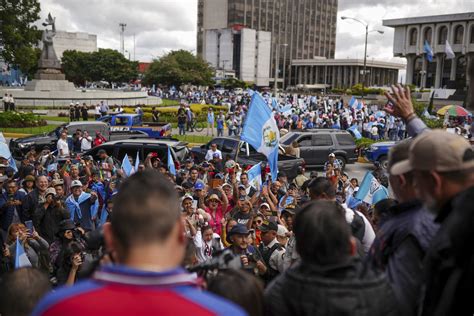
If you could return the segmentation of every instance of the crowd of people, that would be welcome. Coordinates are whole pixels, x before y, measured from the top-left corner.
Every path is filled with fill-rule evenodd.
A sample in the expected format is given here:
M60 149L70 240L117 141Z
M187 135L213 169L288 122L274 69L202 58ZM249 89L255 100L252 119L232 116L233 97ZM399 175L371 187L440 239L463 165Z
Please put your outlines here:
M387 97L393 104L383 116L365 107L350 106L339 99L284 96L274 105L275 117L280 129L336 127L347 129L354 127L376 138L404 139L389 152L388 176L374 171L375 178L386 187L390 184L394 196L372 205L356 199L360 180L348 177L333 155L329 155L323 174L299 169L297 178L289 179L282 171L275 180L267 176L268 170L262 167L261 183L253 182L248 173L252 166L241 165L231 160L223 161L221 151L213 143L202 163L190 158L178 166L169 161L169 156L151 153L141 161L129 161L136 168L129 177L117 162L102 149L96 157L72 157L66 131L62 131L57 155L63 157L60 164L49 150L29 152L15 171L6 157L0 157L0 188L1 287L0 300L0 314L5 315L27 315L34 309L34 315L49 315L99 313L261 315L466 315L474 312L470 298L473 288L472 217L472 186L474 182L474 151L464 138L444 131L428 129L414 112L409 89L398 85ZM231 102L230 115L245 113L250 96L244 93L241 104ZM214 101L215 96L191 94L184 96L189 102ZM214 120L229 120L208 110L208 132L213 133ZM184 103L178 112L178 125L184 130L189 121L179 121L188 112ZM363 126L369 122L378 127L376 133ZM52 288L53 292L37 305L37 301ZM91 143L92 137L82 134L80 139Z

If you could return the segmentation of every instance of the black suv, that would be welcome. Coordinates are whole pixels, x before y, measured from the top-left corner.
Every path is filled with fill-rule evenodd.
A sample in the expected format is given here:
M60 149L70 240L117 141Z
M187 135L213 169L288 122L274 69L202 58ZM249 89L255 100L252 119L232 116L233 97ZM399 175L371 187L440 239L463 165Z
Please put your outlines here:
M347 131L331 129L311 129L313 130L297 131L292 131L283 136L280 140L280 143L284 146L290 146L294 140L298 143L300 150L300 157L304 159L307 167L316 167L323 166L328 159L329 154L334 153L337 159L339 159L344 168L346 164L352 164L356 162L358 157L355 141L352 135Z

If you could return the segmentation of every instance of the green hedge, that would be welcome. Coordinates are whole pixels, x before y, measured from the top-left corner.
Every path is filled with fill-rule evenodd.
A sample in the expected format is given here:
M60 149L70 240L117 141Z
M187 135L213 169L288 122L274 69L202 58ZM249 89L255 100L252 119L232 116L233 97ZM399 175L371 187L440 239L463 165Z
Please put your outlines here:
M32 113L28 113L8 111L9 112L0 112L0 127L5 128L17 128L32 127L43 126L47 125L47 121L40 119Z

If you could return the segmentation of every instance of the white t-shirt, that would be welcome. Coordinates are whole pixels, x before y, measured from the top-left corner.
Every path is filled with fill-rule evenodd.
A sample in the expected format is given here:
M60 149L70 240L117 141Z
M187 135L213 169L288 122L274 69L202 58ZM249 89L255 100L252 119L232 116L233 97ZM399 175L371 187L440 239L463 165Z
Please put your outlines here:
M81 151L86 151L92 148L92 137L90 136L86 137L83 137L81 140Z
M206 157L205 155L205 160L209 161L213 159L213 155L216 154L217 154L220 156L218 157L221 161L222 159L222 154L220 150L216 149L215 153L212 149L209 149L207 152Z
M69 156L69 148L67 143L68 142L62 139L59 139L57 143L58 155L62 157ZM62 150L62 155L61 153Z

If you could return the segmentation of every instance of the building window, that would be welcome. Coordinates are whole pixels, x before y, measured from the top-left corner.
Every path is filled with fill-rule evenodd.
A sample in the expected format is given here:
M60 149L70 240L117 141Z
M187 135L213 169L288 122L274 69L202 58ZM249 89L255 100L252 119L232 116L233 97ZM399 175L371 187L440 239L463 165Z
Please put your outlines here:
M448 31L447 27L445 26L441 26L438 32L438 44L440 45L444 45L447 39Z
M425 29L424 34L424 39L423 44L426 40L431 46L432 40L432 29L433 28L429 27Z
M461 25L457 25L459 26L456 26L454 34L454 44L462 44L463 42L464 31L464 27Z
M409 40L410 46L412 46L416 45L417 42L418 32L416 28L412 28L410 31L410 35Z
M470 43L473 44L474 44L474 25L472 25L470 29L471 29L470 36Z

